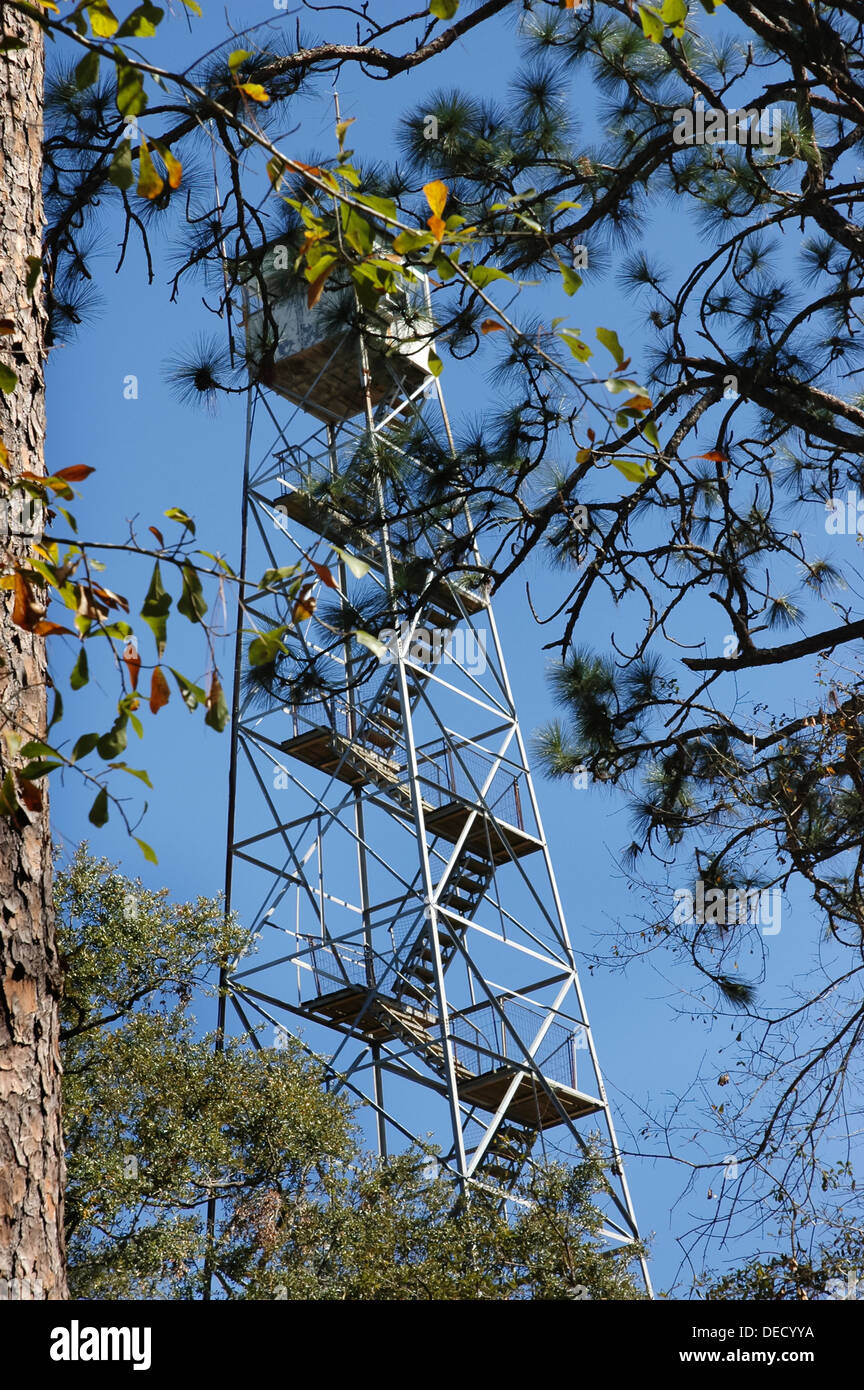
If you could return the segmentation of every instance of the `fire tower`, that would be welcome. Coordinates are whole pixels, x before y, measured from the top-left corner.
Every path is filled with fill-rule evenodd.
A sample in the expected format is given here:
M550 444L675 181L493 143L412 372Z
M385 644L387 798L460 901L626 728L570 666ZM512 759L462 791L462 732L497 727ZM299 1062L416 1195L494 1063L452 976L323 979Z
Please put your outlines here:
M421 280L416 304L388 302L376 313L361 313L349 289L325 291L315 309L284 287L274 267L278 244L266 250L246 297L246 333L250 359L262 361L250 384L243 500L242 621L232 735L227 894L249 928L250 950L227 971L227 1005L245 1031L266 1020L277 1046L284 1029L325 1066L329 1085L365 1102L380 1152L428 1138L440 1147L440 1165L458 1182L508 1199L522 1169L535 1158L579 1160L592 1134L599 1134L609 1156L604 1235L612 1248L639 1237L489 596L472 572L467 513L428 502L439 439L456 458L440 382L429 368L431 321ZM273 626L283 627L285 650L250 668L246 641ZM254 289L261 281L273 290L262 305ZM412 485L425 504L405 507Z

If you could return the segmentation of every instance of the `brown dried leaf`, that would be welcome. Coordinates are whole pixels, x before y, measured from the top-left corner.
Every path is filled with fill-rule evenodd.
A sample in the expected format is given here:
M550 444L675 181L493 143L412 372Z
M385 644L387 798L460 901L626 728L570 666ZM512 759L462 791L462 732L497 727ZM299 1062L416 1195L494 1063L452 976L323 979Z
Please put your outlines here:
M128 643L124 649L122 659L127 668L129 675L131 686L133 690L137 689L138 680L141 664L141 660L136 647L133 643Z
M170 701L170 689L161 668L157 666L152 673L149 703L150 710L154 715Z

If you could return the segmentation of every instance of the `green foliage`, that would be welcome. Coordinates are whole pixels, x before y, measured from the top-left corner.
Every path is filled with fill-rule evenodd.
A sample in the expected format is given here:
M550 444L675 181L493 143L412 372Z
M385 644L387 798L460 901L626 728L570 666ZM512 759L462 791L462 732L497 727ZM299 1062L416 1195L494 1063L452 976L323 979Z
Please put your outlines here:
M700 1298L711 1301L799 1301L858 1300L864 1292L861 1272L864 1267L864 1237L860 1223L852 1214L839 1221L840 1229L810 1250L793 1241L793 1253L770 1256L757 1255L733 1271L721 1276L705 1274L696 1282L695 1291Z
M242 948L246 935L225 915L217 898L179 905L127 878L82 848L57 880L58 938L67 971L61 1021L68 1165L67 1211L70 1284L74 1299L200 1299L208 1261L218 1298L360 1300L638 1298L627 1255L605 1255L597 1238L602 1219L592 1200L604 1181L602 1164L595 1154L574 1170L555 1164L530 1173L519 1190L526 1203L511 1221L479 1195L465 1206L452 1183L429 1173L430 1153L412 1150L382 1163L361 1153L354 1118L345 1100L321 1088L321 1072L296 1043L255 1051L241 1039L217 1051L189 1013L190 1001L212 997L218 964ZM216 1239L208 1249L206 1214L210 1197L218 1199Z

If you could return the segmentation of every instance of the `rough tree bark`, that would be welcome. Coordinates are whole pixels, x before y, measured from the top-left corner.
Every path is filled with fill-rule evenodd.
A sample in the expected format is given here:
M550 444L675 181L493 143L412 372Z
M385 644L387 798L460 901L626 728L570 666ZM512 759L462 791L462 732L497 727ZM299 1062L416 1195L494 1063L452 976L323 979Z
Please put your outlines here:
M41 804L0 816L0 1299L61 1299L66 1297L63 1232L63 1161L58 1003L62 980L54 933L47 791ZM27 292L28 257L40 257L43 222L41 187L42 157L43 39L38 26L0 1L0 25L5 36L24 39L26 47L0 53L0 320L0 359L18 373L18 385L8 394L0 393L0 436L8 452L8 471L44 472L44 313L38 288L32 296ZM0 630L0 777L5 778L18 762L15 734L44 737L46 714L45 640L11 623L13 594L3 592ZM1 544L21 556L30 546L12 508L4 511Z

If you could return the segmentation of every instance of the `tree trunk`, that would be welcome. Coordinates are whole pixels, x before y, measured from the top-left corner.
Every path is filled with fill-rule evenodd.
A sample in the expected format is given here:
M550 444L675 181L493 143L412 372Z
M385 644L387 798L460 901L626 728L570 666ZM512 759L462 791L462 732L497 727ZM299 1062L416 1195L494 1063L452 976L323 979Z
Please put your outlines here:
M62 973L55 944L47 790L37 782L28 796L29 809L10 804L21 739L45 737L46 709L45 640L12 623L12 593L3 590L0 627L0 778L6 779L0 797L5 814L0 815L0 1299L61 1299L66 1297L63 1230L63 1158L58 1006ZM17 373L18 383L9 394L0 393L0 437L8 452L8 471L43 473L45 428L43 354L45 317L40 289L27 293L28 258L40 257L43 220L41 188L42 163L43 39L38 26L0 1L3 34L25 40L25 47L0 53L0 318L7 320L0 338L0 361ZM20 509L12 505L2 508L2 544L5 562L25 557L32 542Z

